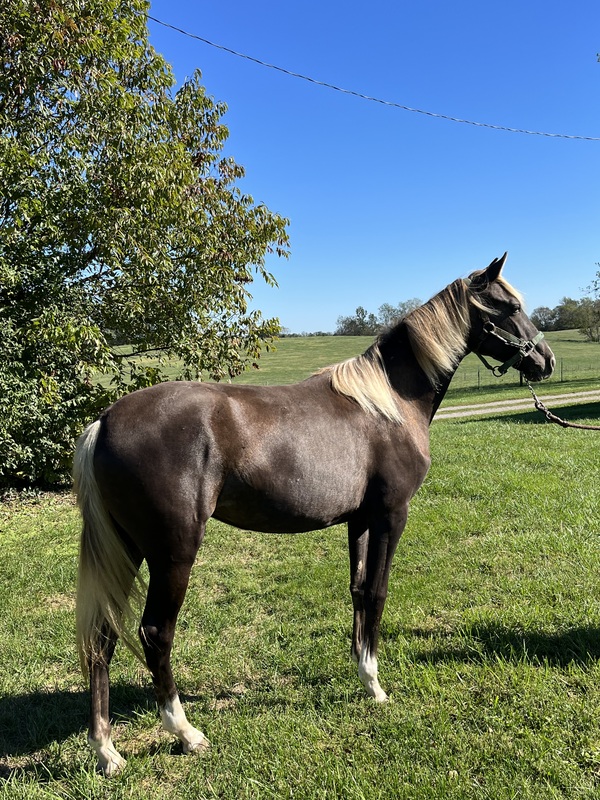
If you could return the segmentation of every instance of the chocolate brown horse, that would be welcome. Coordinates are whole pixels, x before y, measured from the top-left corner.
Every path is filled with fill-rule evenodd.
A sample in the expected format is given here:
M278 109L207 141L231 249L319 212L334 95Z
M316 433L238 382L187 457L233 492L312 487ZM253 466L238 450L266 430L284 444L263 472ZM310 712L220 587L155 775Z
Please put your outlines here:
M551 375L556 360L524 312L520 296L501 276L505 256L464 280L458 279L425 304L402 319L362 355L323 370L295 385L271 387L172 382L137 391L119 400L83 433L76 451L74 476L83 519L77 601L78 642L83 672L89 675L91 690L90 743L97 755L99 769L110 776L125 764L111 741L108 668L118 637L145 659L152 676L164 729L180 738L186 753L207 747L206 737L187 721L172 674L170 657L177 616L184 599L191 570L209 518L254 531L297 533L347 523L350 560L350 588L354 611L352 654L367 693L380 703L388 698L378 682L377 646L391 562L407 518L408 504L425 478L430 463L429 426L460 360L470 351L505 362L535 382ZM127 634L132 597L146 593L136 577L144 558L150 574L138 639Z

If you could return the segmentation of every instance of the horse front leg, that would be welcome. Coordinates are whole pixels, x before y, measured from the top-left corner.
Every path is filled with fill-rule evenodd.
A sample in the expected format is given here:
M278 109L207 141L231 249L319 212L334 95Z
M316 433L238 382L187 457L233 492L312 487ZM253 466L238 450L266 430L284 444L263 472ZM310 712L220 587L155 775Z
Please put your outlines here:
M393 520L384 520L370 526L364 596L364 630L358 665L359 677L369 695L379 702L387 702L388 696L379 684L377 656L381 618L387 596L389 575L393 557L407 518L407 508Z
M364 594L366 574L369 532L361 522L353 520L348 523L348 537L350 564L350 590L353 606L353 626L351 650L352 659L357 663L359 662L363 641L365 616L364 605Z

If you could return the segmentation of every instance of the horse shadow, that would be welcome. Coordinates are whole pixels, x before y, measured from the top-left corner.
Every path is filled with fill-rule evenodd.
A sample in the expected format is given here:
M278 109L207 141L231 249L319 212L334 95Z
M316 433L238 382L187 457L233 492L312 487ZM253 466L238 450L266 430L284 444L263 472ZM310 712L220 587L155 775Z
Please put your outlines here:
M65 742L69 737L86 734L89 711L89 691L83 690L38 691L0 697L0 782L9 779L14 772L27 772L29 768L11 766L11 761L19 762L43 751L54 742ZM111 717L116 718L130 718L136 713L157 708L153 689L123 683L111 685ZM34 757L36 763L45 759Z

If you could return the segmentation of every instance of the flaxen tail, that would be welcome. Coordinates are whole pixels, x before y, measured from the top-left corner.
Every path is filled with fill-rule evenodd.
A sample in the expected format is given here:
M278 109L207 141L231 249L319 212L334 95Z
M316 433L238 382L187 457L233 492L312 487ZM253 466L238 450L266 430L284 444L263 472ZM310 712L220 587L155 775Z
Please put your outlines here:
M136 637L128 632L127 620L134 617L132 600L140 603L143 598L143 588L140 581L136 579L138 568L127 551L103 502L95 477L93 460L95 447L102 423L98 420L87 427L77 443L73 471L75 489L83 523L80 545L76 609L77 642L82 672L86 677L90 662L101 655L108 630L112 629L136 655L143 660L143 655Z

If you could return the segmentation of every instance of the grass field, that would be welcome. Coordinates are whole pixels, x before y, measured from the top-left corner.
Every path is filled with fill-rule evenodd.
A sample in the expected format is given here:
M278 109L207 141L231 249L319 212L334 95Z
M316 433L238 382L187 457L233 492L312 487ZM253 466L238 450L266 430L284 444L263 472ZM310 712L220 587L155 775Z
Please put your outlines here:
M374 340L369 336L307 336L279 339L273 351L263 353L259 361L260 369L247 371L235 379L236 383L252 383L267 384L290 383L306 378L318 369L364 352ZM600 345L593 342L586 342L579 331L554 331L545 335L557 358L557 370L548 383L586 381L600 385ZM518 375L513 370L500 380L487 372L475 355L469 355L459 367L450 390L452 394L458 394L466 388L478 389L478 381L485 390L500 386L502 391L508 387L518 385Z
M264 353L260 361L260 369L248 371L235 380L240 383L276 384L293 382L307 377L318 368L356 355L366 350L373 341L371 337L296 337L279 340L274 352ZM543 384L544 393L562 393L600 388L600 344L585 341L578 331L547 332L546 337L556 356L557 367L553 376ZM512 370L500 379L488 372L475 355L471 354L460 364L443 405L456 405L528 396L528 390L520 385L518 373Z
M97 776L85 738L88 696L78 673L74 643L74 592L79 521L71 500L65 495L20 497L0 504L0 797L13 800L192 798L339 798L345 800L429 799L528 800L597 798L600 794L600 480L600 434L548 426L538 414L517 414L488 420L439 421L432 429L433 468L411 507L408 526L395 558L382 630L380 678L392 701L381 707L366 698L349 656L351 616L345 530L341 527L294 537L249 534L212 521L197 562L175 640L174 666L190 720L205 731L213 746L204 757L183 757L180 746L160 730L148 673L120 647L111 674L115 742L129 762L123 774L110 782ZM313 350L289 366L296 339L281 342L281 364L271 374L295 379L319 366L317 352L326 364L352 354L339 350L334 354L318 341L304 340ZM600 422L598 405L573 407L565 412L576 419Z
M235 379L235 383L250 383L266 385L284 384L304 379L321 367L338 362L364 352L373 341L373 337L316 336L312 337L292 337L279 340L274 351L263 353L259 361L260 369L247 371ZM557 367L553 376L543 385L545 393L560 393L600 388L600 344L587 342L577 330L546 333L546 337L557 358ZM513 370L499 379L486 370L474 354L470 354L460 365L454 377L444 405L452 405L528 396L527 389L520 385L518 374ZM175 375L177 367L173 366L170 374ZM155 363L152 359L148 359L149 364Z

